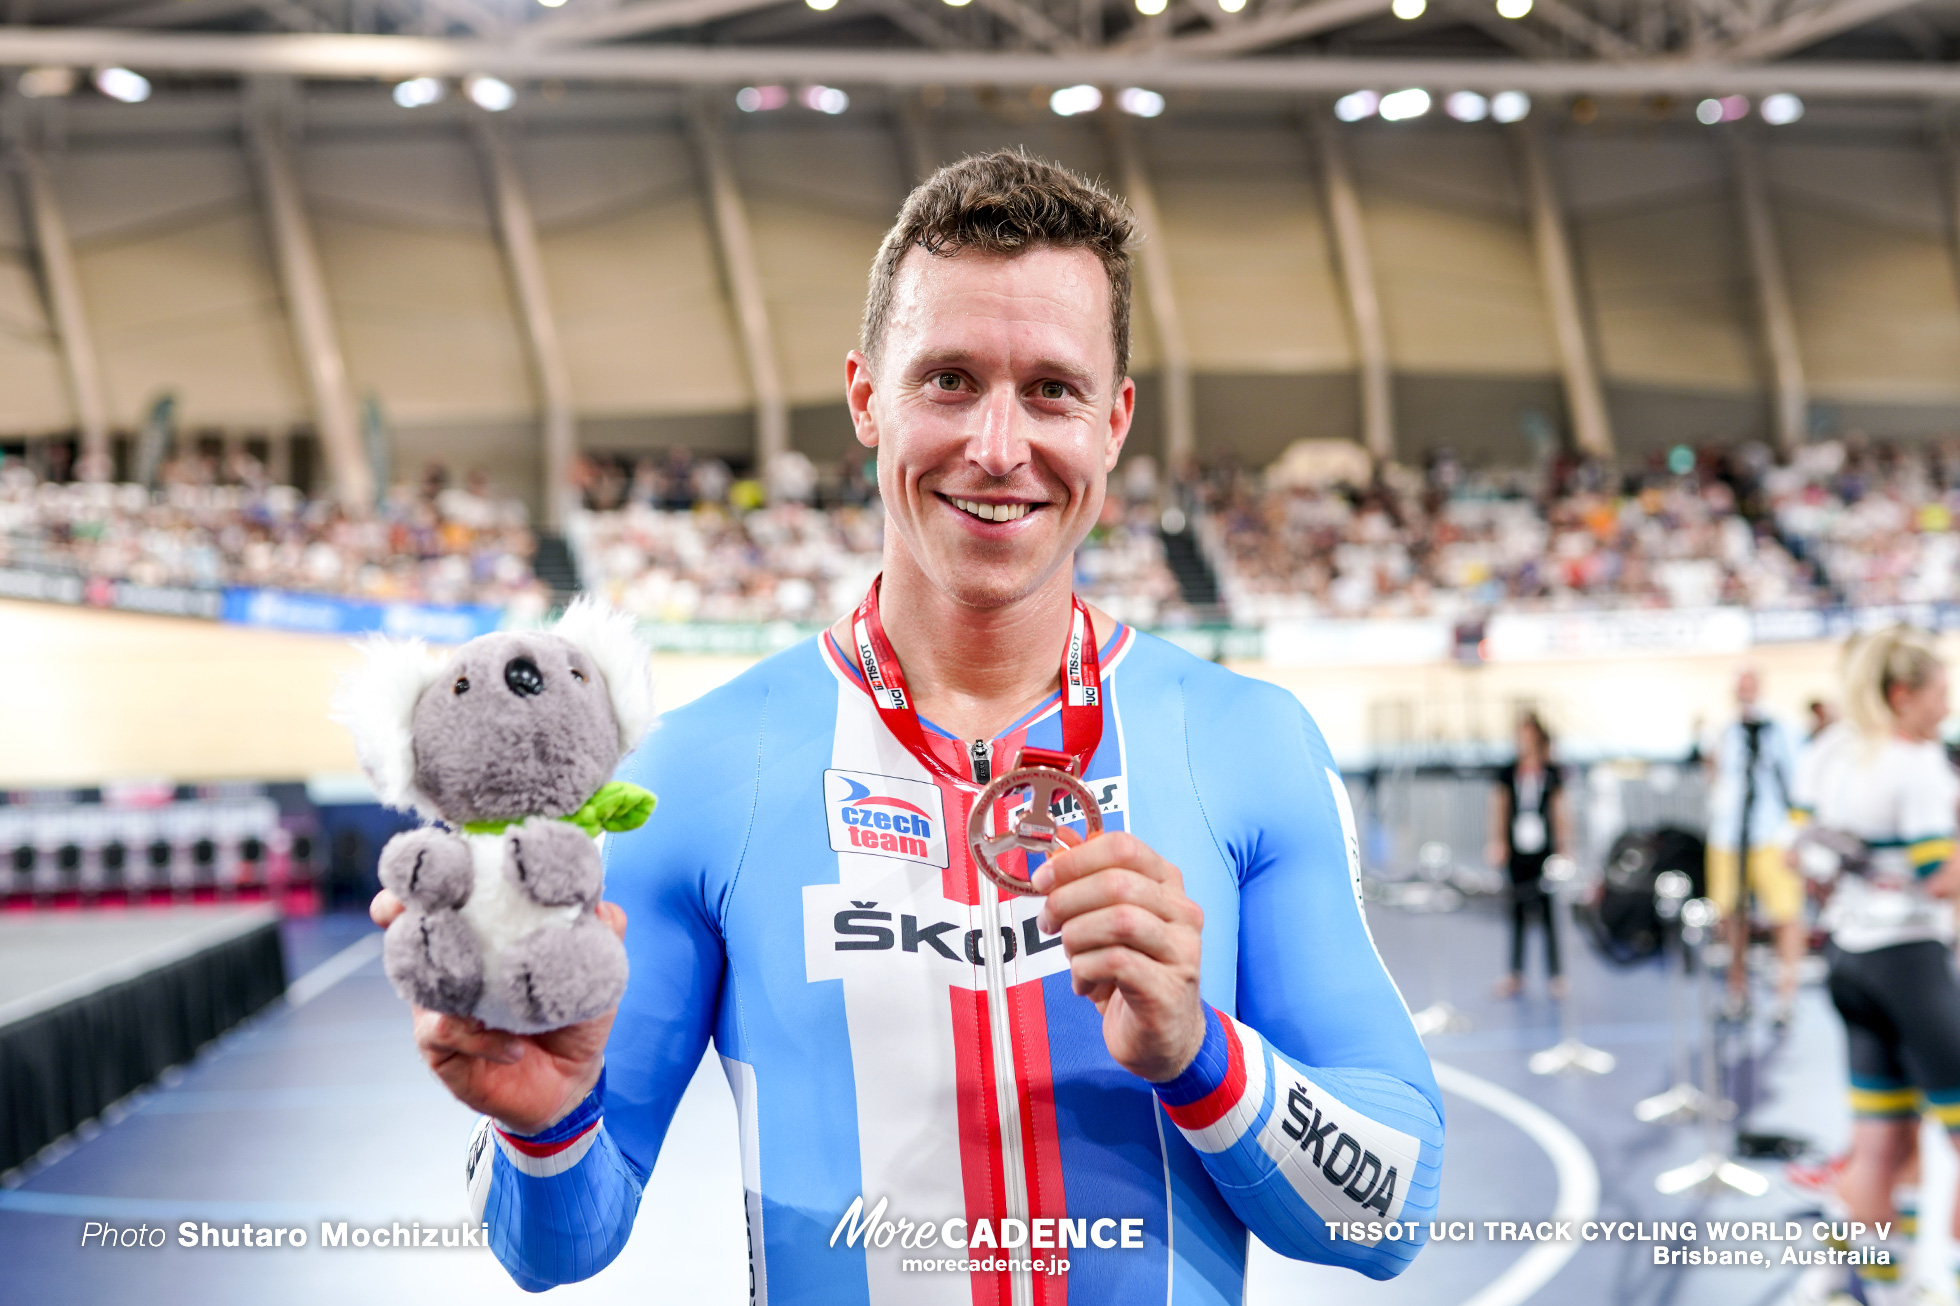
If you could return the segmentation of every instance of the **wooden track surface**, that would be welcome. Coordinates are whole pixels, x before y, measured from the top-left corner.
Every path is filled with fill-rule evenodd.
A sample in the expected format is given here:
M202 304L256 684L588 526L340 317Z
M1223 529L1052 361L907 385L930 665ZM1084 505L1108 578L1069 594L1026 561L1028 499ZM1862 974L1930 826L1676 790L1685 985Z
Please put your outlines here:
M358 772L348 733L327 718L337 677L359 662L355 644L344 638L262 630L193 620L0 601L0 787L82 785L127 778L165 778L182 782L228 779L291 779ZM744 660L662 656L654 668L663 708L690 700L744 670Z
M357 766L348 736L326 717L336 678L359 657L346 639L0 600L0 787L79 785L126 778L271 779L353 774ZM1312 711L1338 756L1352 756L1376 746L1419 741L1504 737L1518 705L1534 703L1573 746L1606 746L1648 756L1684 750L1693 722L1725 719L1735 670L1746 660L1724 654L1481 666L1289 668L1252 663L1235 668L1294 690ZM1835 644L1805 644L1756 649L1746 661L1763 669L1769 705L1795 723L1808 697L1834 698ZM653 664L661 707L676 707L741 673L747 659L658 656ZM1948 640L1949 659L1960 653L1960 643Z
M1698 728L1711 729L1734 718L1734 677L1747 665L1760 670L1764 703L1772 713L1808 734L1808 700L1838 703L1837 672L1841 646L1823 642L1756 647L1744 655L1663 655L1465 666L1442 664L1379 668L1306 668L1237 663L1236 670L1286 686L1306 703L1339 759L1384 747L1434 741L1509 739L1518 709L1528 705L1538 709L1552 732L1574 757L1614 753L1647 758L1684 755ZM1942 643L1949 665L1960 655L1960 639Z

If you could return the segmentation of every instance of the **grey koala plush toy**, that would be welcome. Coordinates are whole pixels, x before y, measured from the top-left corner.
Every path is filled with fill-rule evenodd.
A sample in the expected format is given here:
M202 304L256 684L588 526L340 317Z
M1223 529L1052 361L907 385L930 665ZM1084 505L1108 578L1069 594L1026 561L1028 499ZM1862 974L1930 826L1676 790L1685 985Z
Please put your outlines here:
M334 716L352 732L362 764L384 804L441 822L396 835L380 854L380 878L408 907L384 936L384 967L399 995L418 1006L481 1020L487 1027L532 1034L591 1019L617 1003L626 985L624 946L594 911L605 886L596 837L603 830L635 829L652 812L654 797L641 788L607 780L654 723L648 652L626 616L580 599L550 629L485 634L441 658L418 641L370 640L365 666L343 685Z

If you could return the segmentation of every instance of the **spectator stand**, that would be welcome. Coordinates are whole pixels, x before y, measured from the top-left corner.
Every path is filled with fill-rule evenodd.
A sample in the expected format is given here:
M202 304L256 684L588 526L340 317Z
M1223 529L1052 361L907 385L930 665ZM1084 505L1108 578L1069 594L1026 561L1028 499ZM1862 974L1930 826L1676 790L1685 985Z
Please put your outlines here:
M319 910L319 819L300 786L244 783L181 786L160 782L113 785L87 789L19 790L0 794L0 907L7 910L56 909L232 902L267 902L287 914L308 915Z
M546 612L550 596L532 574L533 539L520 501L495 496L479 472L452 486L441 468L430 467L419 486L394 486L371 515L348 515L334 502L303 499L294 487L269 483L257 461L242 454L233 460L231 480L219 480L206 459L179 458L156 491L137 484L40 480L18 460L0 464L0 595L340 633L380 629L450 641Z

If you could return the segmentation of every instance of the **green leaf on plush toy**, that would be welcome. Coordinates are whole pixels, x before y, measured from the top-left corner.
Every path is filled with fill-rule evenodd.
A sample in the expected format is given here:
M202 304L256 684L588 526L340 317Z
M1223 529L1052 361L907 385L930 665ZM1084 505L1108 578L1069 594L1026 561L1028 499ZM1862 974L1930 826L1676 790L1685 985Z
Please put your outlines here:
M603 831L622 832L638 828L648 820L657 805L657 796L642 787L625 782L614 781L603 786L575 812L557 819L576 825L594 838ZM512 826L521 824L524 818L509 818L463 823L462 830L468 834L500 834Z
M578 826L595 837L602 831L621 832L637 829L647 821L656 807L657 797L642 787L625 782L613 781L603 786L574 813L564 819Z

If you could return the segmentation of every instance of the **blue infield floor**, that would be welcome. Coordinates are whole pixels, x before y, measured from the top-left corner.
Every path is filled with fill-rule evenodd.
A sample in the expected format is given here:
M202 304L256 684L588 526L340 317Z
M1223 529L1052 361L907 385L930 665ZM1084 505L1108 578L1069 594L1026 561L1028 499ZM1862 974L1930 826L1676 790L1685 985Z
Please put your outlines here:
M467 1219L461 1165L473 1118L425 1072L411 1045L406 1012L381 975L377 934L362 917L334 916L286 923L291 997L207 1049L196 1062L41 1159L17 1186L0 1190L0 1303L291 1306L527 1300L485 1251L328 1250L317 1243L320 1223L457 1225ZM1607 971L1566 928L1577 1034L1619 1059L1607 1076L1539 1077L1526 1068L1531 1053L1559 1041L1559 1016L1536 977L1525 998L1503 1002L1487 996L1503 955L1503 925L1477 906L1446 917L1371 911L1376 938L1412 1008L1446 996L1467 1017L1469 1029L1430 1038L1449 1112L1441 1216L1469 1221L1791 1219L1815 1211L1815 1200L1785 1185L1779 1163L1753 1163L1771 1183L1764 1197L1659 1196L1652 1179L1704 1150L1701 1126L1637 1124L1632 1104L1671 1081L1667 980L1659 967ZM1483 1239L1431 1245L1403 1278L1383 1285L1256 1251L1248 1300L1258 1306L1315 1302L1512 1306L1519 1302L1749 1306L1782 1300L1795 1281L1792 1269L1656 1266L1651 1242L1500 1243ZM683 1101L626 1252L595 1280L553 1291L553 1300L705 1306L746 1301L748 1282L734 1108L711 1055ZM1807 988L1786 1036L1758 1035L1756 1128L1790 1132L1835 1151L1847 1136L1839 1025L1818 988ZM305 1250L187 1250L175 1245L181 1221L304 1226L313 1236ZM90 1220L118 1228L166 1226L165 1247L141 1250L80 1245ZM1927 1151L1930 1179L1953 1172L1944 1147Z

